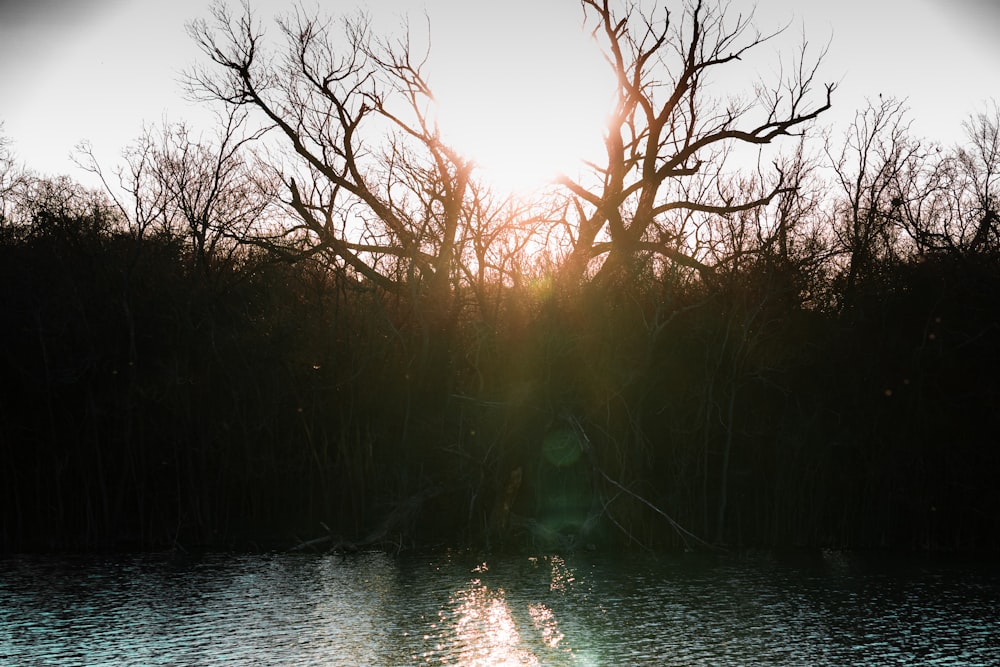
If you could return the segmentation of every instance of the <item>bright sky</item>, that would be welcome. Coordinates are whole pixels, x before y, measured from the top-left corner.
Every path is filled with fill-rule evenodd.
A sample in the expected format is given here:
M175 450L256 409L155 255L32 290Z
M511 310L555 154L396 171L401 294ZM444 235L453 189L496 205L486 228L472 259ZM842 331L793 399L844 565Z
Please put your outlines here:
M0 119L20 161L45 175L65 173L91 185L90 177L71 162L68 155L80 140L90 140L106 169L117 163L121 150L141 133L144 124L159 124L163 119L208 122L208 113L181 98L180 73L201 58L185 30L185 22L208 15L207 0L0 0ZM422 9L430 16L433 44L430 77L456 120L460 146L477 142L476 151L501 163L503 152L519 154L540 171L570 166L549 163L548 155L589 150L576 136L589 136L592 147L600 141L601 94L607 76L596 50L580 32L581 11L576 0L367 0L378 24L392 31L400 24L396 17L408 12L417 30L423 27ZM995 0L837 0L833 2L759 0L756 21L763 31L794 20L790 33L775 46L791 57L802 31L817 49L832 37L830 52L821 71L821 81L840 81L828 120L840 128L850 122L866 96L891 95L908 98L916 134L950 143L961 139L961 121L989 98L1000 98L1000 4ZM286 0L252 0L259 17L267 19L291 6ZM322 5L351 11L350 0Z

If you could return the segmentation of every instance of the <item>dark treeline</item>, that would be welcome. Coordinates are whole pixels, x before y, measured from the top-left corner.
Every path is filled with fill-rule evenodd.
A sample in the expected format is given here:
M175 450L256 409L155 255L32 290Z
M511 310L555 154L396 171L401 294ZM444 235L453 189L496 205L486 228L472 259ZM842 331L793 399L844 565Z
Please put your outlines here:
M108 185L104 193L21 170L0 144L0 443L0 550L309 544L321 548L453 543L495 547L632 545L657 548L806 547L980 550L1000 547L998 372L1000 368L1000 112L995 105L968 117L965 144L948 148L909 136L905 105L889 98L871 102L842 137L822 133L815 120L831 105L832 85L814 96L815 68L797 60L797 77L723 108L707 83L707 71L736 65L765 41L744 18L691 2L669 18L584 0L585 17L619 78L603 162L587 182L566 178L530 200L497 194L477 179L474 164L447 144L427 110L430 88L408 45L370 38L362 19L348 19L339 58L323 22L300 13L280 25L288 59L265 59L263 33L252 16L215 7L214 22L191 25L211 64L190 74L189 89L221 104L220 132L209 139L180 124L150 130L131 147L111 179L83 147L79 161ZM765 147L785 143L751 178L723 169L732 146Z

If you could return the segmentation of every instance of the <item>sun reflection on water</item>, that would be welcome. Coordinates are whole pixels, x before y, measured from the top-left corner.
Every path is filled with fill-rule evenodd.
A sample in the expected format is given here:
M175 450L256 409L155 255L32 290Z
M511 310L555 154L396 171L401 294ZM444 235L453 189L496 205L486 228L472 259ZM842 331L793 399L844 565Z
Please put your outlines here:
M552 610L542 603L528 605L528 610L533 620L535 627L539 632L545 644L551 648L556 649L564 638L563 634L559 629Z
M477 578L471 580L467 586L453 593L449 601L449 608L439 611L439 619L446 628L450 628L453 644L446 652L459 664L474 666L503 665L540 665L538 658L528 649L521 645L521 637L507 602L504 588L492 589ZM446 648L439 644L438 650Z
M466 585L450 594L448 601L438 612L433 634L425 635L425 641L433 643L433 647L422 655L428 664L457 664L474 666L535 665L551 664L556 655L571 659L573 652L568 646L556 612L550 604L509 593L505 588L492 586L482 578L490 575L488 566L485 562L470 569L473 576ZM563 593L575 581L574 574L562 558L554 556L542 559L529 559L532 568L538 567L540 560L550 565L549 577L543 574L550 595Z
M551 576L550 591L564 591L575 582L575 576L573 572L567 565L564 559L556 555L549 557L551 570Z

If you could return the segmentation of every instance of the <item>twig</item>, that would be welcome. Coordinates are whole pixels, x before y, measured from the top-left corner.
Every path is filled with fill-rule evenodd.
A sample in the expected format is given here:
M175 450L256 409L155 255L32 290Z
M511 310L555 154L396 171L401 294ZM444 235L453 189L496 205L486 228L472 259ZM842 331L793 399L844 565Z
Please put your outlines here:
M702 545L707 548L715 550L725 550L720 547L712 544L699 537L686 529L665 512L649 501L629 489L617 481L612 478L599 468L595 466L596 470L610 483L622 491L626 493L647 506L666 519L671 526L678 534L684 543L686 548L690 550L690 545L687 538L690 538L697 543Z
M686 549L690 550L691 548L688 538L705 547L712 550L726 550L722 547L710 543L696 535L682 526L668 514L648 500L636 493L608 475L597 463L594 459L590 441L578 419L571 415L565 415L583 440L590 455L592 466L604 479L621 491L631 496L665 518L682 540ZM611 516L613 522L624 531L623 527ZM630 538L636 540L631 534L625 531Z

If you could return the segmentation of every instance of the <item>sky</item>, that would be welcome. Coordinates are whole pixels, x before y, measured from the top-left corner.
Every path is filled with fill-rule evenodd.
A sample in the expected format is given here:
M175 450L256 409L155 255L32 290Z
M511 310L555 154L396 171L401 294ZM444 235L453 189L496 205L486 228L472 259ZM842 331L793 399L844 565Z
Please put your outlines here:
M86 184L95 184L69 157L80 140L90 141L98 159L107 170L119 162L122 150L142 133L144 126L183 120L210 128L211 117L206 106L185 100L181 73L205 60L185 30L188 21L208 17L208 0L0 0L0 121L19 161L45 175L67 174ZM581 29L581 10L576 0L368 0L367 5L380 32L398 31L403 15L422 30L426 11L432 36L430 77L451 117L460 145L479 143L475 150L500 164L514 154L521 163L546 169L598 147L608 79L598 51ZM1000 100L1000 0L840 0L820 3L785 0L758 0L754 23L764 32L791 23L787 32L777 41L762 47L764 56L792 56L804 35L814 53L830 43L818 78L838 83L833 109L825 116L836 132L844 130L867 99L881 95L907 98L914 135L953 144L962 138L961 122L990 99ZM272 17L291 8L291 0L251 0L252 7L274 34ZM305 6L343 12L358 9L361 3L306 1ZM568 151L576 154L550 166L548 157ZM732 0L735 8L749 7L741 0Z

